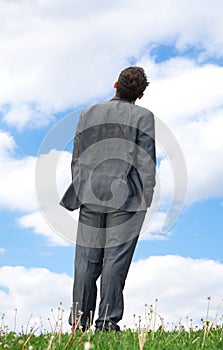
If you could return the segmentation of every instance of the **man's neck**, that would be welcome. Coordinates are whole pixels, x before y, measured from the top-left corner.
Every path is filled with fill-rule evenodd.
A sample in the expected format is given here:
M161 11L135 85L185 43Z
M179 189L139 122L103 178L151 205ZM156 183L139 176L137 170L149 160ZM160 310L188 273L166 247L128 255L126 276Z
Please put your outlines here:
M119 99L127 101L132 104L135 104L136 101L130 101L123 99L119 96L117 92L116 92L114 96L114 98L119 98Z

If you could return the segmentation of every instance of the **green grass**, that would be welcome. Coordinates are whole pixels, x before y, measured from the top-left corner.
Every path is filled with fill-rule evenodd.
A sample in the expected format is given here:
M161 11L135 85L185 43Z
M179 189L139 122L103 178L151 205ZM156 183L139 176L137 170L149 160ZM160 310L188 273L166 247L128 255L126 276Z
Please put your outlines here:
M158 317L157 310L157 298L155 301L155 308L151 304L148 311L145 304L145 313L146 326L142 326L142 320L140 316L137 323L134 317L135 330L126 329L121 332L95 332L89 329L85 332L77 331L70 333L63 333L63 315L64 311L60 305L56 318L53 312L53 318L55 322L54 329L51 324L52 333L41 332L39 327L33 328L28 332L30 318L24 332L19 334L8 330L4 320L5 314L2 318L2 325L0 328L0 349L19 350L88 350L169 350L214 350L223 349L223 331L222 316L219 320L219 307L216 313L214 320L210 323L209 316L210 297L207 297L208 302L205 320L201 319L200 326L193 326L192 321L187 318L187 328L180 322L176 325L172 324L172 330L166 330L163 319ZM16 329L17 315L17 309L15 309L15 319L14 330ZM80 323L82 314L80 314L76 324L76 328ZM37 331L41 333L37 335Z
M140 331L134 331L128 330L121 332L100 332L96 333L90 330L84 333L78 332L71 334L66 333L64 334L57 333L53 334L45 334L35 335L31 333L26 335L22 334L16 334L13 332L0 336L0 349L21 350L36 350L72 349L79 350L89 349L98 350L170 350L181 349L179 350L202 349L207 349L212 350L223 349L223 326L218 326L214 328L208 327L201 328L203 329L186 331L183 329L176 331L164 331L161 327L155 332L142 330ZM142 339L142 344L140 349L139 339ZM143 345L143 340L145 341Z

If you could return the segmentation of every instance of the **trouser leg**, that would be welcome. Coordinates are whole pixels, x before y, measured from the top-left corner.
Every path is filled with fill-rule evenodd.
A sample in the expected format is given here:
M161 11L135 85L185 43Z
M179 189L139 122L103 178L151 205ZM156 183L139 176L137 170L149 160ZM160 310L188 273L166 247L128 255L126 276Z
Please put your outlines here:
M102 271L103 259L103 254L104 250L103 247L94 247L95 243L103 234L103 214L89 211L87 207L81 207L80 212L75 255L75 266L73 292L73 305L69 320L69 323L73 325L76 324L80 311L82 314L81 323L84 327L91 321L90 318L93 320L94 313L96 304L97 290L96 282Z
M115 325L122 319L124 307L123 298L123 291L126 279L141 228L145 216L145 212L138 212L133 216L132 214L125 212L119 213L107 214L107 223L110 228L106 234L108 246L105 247L104 252L104 261L101 279L101 299L99 307L99 316L96 322L96 327L100 328L101 324L105 323ZM112 236L112 242L114 242L114 232L116 232L118 236L122 234L122 229L134 230L134 236L132 233L129 237L135 237L126 242L116 246L109 246L109 235ZM123 219L124 225L116 225L117 221L118 216L118 222Z
M101 273L102 269L103 257L103 249L97 248L90 248L76 245L75 262L75 274L73 290L73 300L72 317L74 322L69 322L72 324L76 323L80 312L82 313L81 322L83 326L89 325L93 318L95 310L97 293L97 289L96 282Z
M125 281L129 268L135 248L137 242L138 236L132 240L120 246L107 248L105 249L104 258L104 264L102 273L101 278L101 299L99 307L99 316L96 324L105 322L113 324L117 324L121 320L123 313L124 306L123 305L123 292Z

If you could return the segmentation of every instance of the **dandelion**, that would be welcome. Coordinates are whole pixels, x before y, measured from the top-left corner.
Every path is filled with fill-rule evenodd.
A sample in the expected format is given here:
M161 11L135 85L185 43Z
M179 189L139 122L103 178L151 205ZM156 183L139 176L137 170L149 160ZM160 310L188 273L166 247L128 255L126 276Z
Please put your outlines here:
M146 339L146 332L140 332L142 333L138 333L138 337L140 350L143 350Z
M92 347L89 341L87 342L85 342L84 346L84 350L90 350Z
M143 305L145 306L145 321L147 325L147 309L148 305L147 304Z
M104 318L102 327L102 331L104 329L107 315L108 307L109 309L109 304L106 304L106 306Z
M135 313L134 315L133 313L133 323L135 327L136 328L137 328L136 317Z
M138 328L140 332L141 326L141 316L139 316L138 319Z
M15 312L14 323L14 334L16 330L17 316L17 308L15 308Z
M157 309L157 307L158 299L155 299L155 306L154 319L153 328L153 332L155 332L156 324Z
M164 330L165 329L165 325L164 318L163 317L159 315L161 324L161 328Z
M205 324L206 326L204 330L204 333L202 346L204 346L206 339L207 335L208 337L209 324L210 322L208 316L209 318L209 310L211 297L209 297L211 296L207 297L208 302L206 315Z

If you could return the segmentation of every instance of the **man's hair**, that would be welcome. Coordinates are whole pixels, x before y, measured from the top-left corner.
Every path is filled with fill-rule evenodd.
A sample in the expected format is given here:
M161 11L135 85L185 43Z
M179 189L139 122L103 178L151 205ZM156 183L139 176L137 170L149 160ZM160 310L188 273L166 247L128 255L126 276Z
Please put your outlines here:
M135 66L134 66L126 68L122 71L121 72L118 78L117 91L117 95L122 99L124 99L130 101L135 101L139 96L143 94L144 91L149 84L143 68Z

